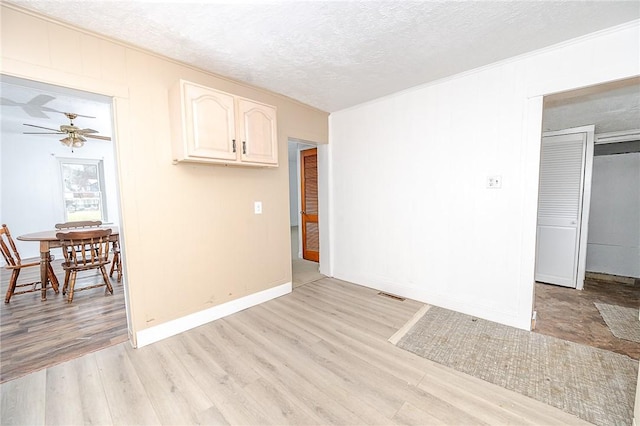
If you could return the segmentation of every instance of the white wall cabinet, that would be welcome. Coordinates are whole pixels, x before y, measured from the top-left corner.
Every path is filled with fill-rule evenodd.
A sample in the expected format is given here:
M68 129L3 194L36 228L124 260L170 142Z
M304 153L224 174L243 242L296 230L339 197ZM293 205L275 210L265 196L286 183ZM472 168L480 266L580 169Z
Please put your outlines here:
M173 153L174 162L195 162L233 165L278 167L277 119L275 107L186 81L180 79L170 91L170 98Z

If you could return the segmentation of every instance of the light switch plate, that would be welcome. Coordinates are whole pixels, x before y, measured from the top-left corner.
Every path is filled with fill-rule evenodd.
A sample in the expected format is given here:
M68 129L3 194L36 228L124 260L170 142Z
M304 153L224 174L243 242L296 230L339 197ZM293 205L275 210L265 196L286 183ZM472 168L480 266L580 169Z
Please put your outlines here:
M254 204L254 213L257 214L262 214L262 202L260 201L255 201Z
M500 189L502 185L502 179L500 175L490 175L492 176L487 176L486 187L490 189Z

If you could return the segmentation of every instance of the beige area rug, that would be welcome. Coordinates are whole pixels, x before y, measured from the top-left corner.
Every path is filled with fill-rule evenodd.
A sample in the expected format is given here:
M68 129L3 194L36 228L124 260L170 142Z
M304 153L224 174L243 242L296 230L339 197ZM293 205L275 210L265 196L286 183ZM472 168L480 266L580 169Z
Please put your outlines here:
M568 412L597 425L631 425L639 363L627 356L491 322L437 307L430 307L408 332L398 341L397 346L428 359L525 395Z
M623 339L640 343L640 329L639 310L635 308L630 308L602 303L594 302L602 317L614 336Z

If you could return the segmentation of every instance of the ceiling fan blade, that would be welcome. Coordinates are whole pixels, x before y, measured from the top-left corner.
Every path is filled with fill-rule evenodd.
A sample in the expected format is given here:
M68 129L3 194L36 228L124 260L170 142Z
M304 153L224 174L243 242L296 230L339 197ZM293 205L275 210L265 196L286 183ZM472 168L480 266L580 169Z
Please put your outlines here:
M81 129L77 130L77 133L84 134L95 133L99 133L98 131L93 129L87 128L85 129Z
M106 136L95 135L85 134L84 136L88 138L98 139L103 140L111 140L111 138Z
M53 100L56 99L55 97L48 95L41 94L36 96L22 106L23 110L29 115L33 117L50 118L42 111L46 108L44 105Z
M56 111L52 109L44 106L47 103L56 98L46 95L41 94L36 96L26 103L17 102L7 98L0 98L0 104L10 106L17 106L22 108L25 113L32 117L39 118L50 118L43 111L47 110L52 111Z
M0 105L11 106L20 106L21 104L8 98L0 97Z
M46 127L29 124L25 124L27 123L23 124L23 125L31 127L39 128L47 130L51 130L56 132L60 132L60 130L59 129L55 129Z
M89 116L75 113L60 111L51 111L53 112L57 112L66 115L70 114L76 117L91 118L97 118L93 116Z
M59 132L23 132L23 134L56 134L60 135L65 134L67 133Z

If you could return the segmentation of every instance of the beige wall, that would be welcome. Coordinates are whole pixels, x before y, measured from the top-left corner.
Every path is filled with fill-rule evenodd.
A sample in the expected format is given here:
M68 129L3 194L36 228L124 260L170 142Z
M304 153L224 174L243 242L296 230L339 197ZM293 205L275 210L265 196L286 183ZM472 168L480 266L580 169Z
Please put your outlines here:
M327 114L278 95L237 83L131 47L34 15L5 4L1 8L2 73L115 97L115 142L118 167L128 291L132 332L136 332L232 300L291 281L289 221L287 139L291 137L323 143L327 142ZM172 165L168 97L168 89L180 78L274 105L278 108L279 169L241 168L206 165ZM263 202L263 215L253 215L253 201Z

